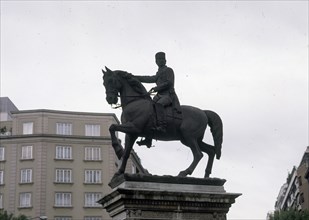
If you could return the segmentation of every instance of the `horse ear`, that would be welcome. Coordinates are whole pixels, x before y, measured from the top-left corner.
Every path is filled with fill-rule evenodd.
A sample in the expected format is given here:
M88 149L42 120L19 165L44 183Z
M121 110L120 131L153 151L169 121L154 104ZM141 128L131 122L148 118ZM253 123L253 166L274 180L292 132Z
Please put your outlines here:
M112 72L109 68L105 66L106 71L108 72Z
M106 71L105 72L102 68L103 75L105 75Z

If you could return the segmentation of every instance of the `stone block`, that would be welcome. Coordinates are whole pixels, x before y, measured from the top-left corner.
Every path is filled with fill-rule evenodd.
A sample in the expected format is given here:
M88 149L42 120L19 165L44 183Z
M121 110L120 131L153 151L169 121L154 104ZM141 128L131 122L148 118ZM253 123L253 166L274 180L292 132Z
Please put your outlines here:
M113 220L143 220L141 219L157 220L225 220L230 207L241 194L237 193L227 193L224 188L225 180L216 178L204 178L159 176L132 174L124 174L112 180L110 185L113 189L113 191L98 201L107 211Z

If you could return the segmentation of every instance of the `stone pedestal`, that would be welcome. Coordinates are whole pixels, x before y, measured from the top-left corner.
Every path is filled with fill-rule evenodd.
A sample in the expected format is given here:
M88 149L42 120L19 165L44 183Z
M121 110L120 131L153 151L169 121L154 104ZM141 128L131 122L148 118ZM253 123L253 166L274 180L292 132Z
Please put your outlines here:
M111 193L102 198L99 202L107 211L113 220L165 220L226 220L226 215L237 197L241 195L237 193L227 193L223 186L226 180L215 178L209 178L203 179L186 177L159 176L131 174L124 174L112 180L110 186L114 189Z

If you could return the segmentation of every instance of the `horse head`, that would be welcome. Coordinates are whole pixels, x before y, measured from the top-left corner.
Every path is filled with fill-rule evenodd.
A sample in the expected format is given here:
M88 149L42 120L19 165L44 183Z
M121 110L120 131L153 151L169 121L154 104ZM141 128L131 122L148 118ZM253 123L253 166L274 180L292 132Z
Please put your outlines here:
M125 71L117 70L113 71L105 67L106 71L102 70L103 74L103 84L106 90L106 99L109 104L117 104L119 96L121 99L121 105L123 106L135 100L147 98L147 99L151 100L150 96L145 88L140 81L137 80L132 74Z
M106 99L109 104L117 104L118 100L118 95L121 89L121 85L122 86L117 76L113 71L106 67L104 68L106 69L105 72L102 68L103 76L103 84L106 90Z

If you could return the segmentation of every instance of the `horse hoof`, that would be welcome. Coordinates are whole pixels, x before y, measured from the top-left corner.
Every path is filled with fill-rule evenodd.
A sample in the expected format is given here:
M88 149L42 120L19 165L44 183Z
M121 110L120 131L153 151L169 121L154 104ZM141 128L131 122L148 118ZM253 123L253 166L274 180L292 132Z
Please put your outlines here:
M186 177L187 175L188 174L184 171L181 171L178 175L178 177Z
M116 172L113 176L112 180L113 179L114 179L122 175L122 173L118 172Z
M209 178L210 174L207 174L207 172L204 176L204 178Z
M216 159L220 160L221 156L221 152L222 151L216 153Z
M218 159L218 161L221 157L221 150L217 149L216 152L216 159Z
M119 182L119 177L120 177L122 173L116 172L113 176L111 180L110 181L109 186L113 187L111 186L113 185L118 182Z

